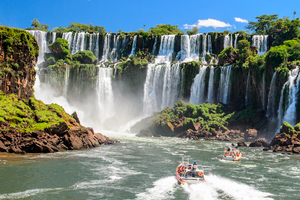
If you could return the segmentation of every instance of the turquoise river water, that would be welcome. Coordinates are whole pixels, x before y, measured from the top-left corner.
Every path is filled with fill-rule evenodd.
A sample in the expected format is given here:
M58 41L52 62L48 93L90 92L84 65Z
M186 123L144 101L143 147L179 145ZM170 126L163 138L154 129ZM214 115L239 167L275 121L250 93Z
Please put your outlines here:
M239 148L243 155L242 160L238 162L223 162L219 160L223 152L224 147L232 144L228 142L206 141L196 141L174 138L139 138L130 133L104 131L103 134L120 141L120 144L103 146L96 148L78 151L71 151L48 154L32 154L22 155L0 154L0 199L135 199L139 200L186 199L229 199L287 199L300 199L300 156L269 152L265 152L258 148ZM197 161L198 164L203 166L207 182L193 185L179 185L175 178L175 168L180 163L183 156L192 162Z

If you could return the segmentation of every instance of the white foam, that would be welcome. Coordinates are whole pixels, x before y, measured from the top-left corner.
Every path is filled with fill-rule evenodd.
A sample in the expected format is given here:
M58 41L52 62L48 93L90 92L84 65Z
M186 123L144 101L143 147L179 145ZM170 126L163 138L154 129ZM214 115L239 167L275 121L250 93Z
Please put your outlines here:
M169 199L173 199L175 198L173 195L176 189L177 180L176 180L174 176L171 176L169 177L162 178L153 183L154 186L155 187L146 189L146 192L142 193L136 195L138 200L156 200Z
M21 192L5 194L0 195L0 199L22 199L28 197L33 196L38 194L47 192L52 191L62 190L64 188L46 188L44 189L34 189L28 190Z

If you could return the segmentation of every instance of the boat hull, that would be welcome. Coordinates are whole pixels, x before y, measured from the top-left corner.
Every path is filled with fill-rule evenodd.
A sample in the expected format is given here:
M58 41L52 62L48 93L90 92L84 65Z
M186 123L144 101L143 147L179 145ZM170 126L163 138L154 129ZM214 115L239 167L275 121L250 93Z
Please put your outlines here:
M231 155L228 153L223 156L222 156L221 160L232 161L239 161L241 159L242 155L242 154L240 151L238 155Z

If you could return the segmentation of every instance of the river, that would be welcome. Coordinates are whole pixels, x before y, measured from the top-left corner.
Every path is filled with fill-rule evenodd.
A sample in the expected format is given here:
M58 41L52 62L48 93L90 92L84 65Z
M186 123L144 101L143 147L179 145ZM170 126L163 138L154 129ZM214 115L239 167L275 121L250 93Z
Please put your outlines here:
M230 145L230 142L207 141L197 141L166 137L154 138L140 138L131 133L103 131L103 134L120 141L118 144L102 146L91 149L76 151L70 151L47 154L30 154L24 155L0 154L0 199L136 199L140 200L185 199L229 199L299 199L300 193L300 157L296 155L289 155L262 151L262 149L245 147L239 148L243 155L242 160L238 162L223 162L219 160L223 152L224 147ZM175 178L175 168L180 163L183 156L192 162L196 162L203 167L207 182L193 185L179 185Z

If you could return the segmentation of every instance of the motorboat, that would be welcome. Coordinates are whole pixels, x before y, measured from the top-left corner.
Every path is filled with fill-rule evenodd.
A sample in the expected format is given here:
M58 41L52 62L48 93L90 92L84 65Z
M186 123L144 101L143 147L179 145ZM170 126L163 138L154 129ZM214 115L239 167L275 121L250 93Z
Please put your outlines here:
M234 148L233 149L230 147L226 148L224 148L224 154L221 159L221 160L230 161L239 161L241 159L242 155L242 154L238 149Z
M204 171L203 169L199 169L197 164L195 161L194 164L190 164L189 161L185 162L183 158L182 161L177 167L176 170L176 178L180 184L184 185L185 183L190 184L196 184L202 182L206 182L204 175Z

